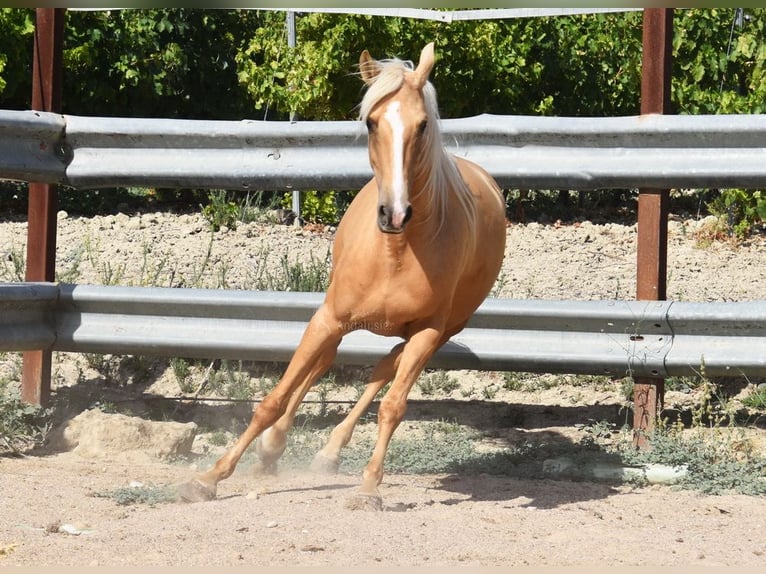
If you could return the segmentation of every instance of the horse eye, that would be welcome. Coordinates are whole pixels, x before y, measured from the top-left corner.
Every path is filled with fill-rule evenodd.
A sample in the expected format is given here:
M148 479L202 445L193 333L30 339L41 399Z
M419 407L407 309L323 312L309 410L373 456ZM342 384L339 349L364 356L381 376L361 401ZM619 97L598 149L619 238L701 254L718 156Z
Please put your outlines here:
M366 124L368 132L372 133L375 129L375 124L371 119L367 119L366 122Z
M418 126L417 131L418 135L422 135L425 131L427 126L427 120L422 120Z

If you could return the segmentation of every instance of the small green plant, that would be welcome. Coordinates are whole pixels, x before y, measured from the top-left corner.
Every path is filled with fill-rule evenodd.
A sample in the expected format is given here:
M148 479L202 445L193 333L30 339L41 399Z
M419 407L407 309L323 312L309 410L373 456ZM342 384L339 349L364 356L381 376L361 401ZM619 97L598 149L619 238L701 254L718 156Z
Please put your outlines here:
M119 366L118 361L114 356L105 354L95 353L83 353L83 357L88 367L94 370L107 380L108 382L119 380Z
M556 375L546 376L534 373L516 372L503 372L503 388L508 391L535 392L551 388L562 384L562 378Z
M233 230L236 229L239 220L240 208L234 201L230 200L228 192L224 190L211 190L208 195L208 204L202 207L202 216L209 222L210 226L213 231L219 231L223 226Z
M142 262L138 282L140 286L161 286L163 282L161 280L163 276L167 276L171 278L175 275L175 270L167 270L172 255L168 252L161 254L159 258L149 258L153 253L153 245L145 241L142 244ZM170 283L166 286L173 286Z
M300 191L300 216L305 222L331 224L337 223L339 216L339 210L335 191L326 191L322 192L311 190L311 191ZM292 193L287 193L283 196L282 203L283 207L288 209L292 208Z
M239 223L248 223L266 218L264 214L270 202L266 202L262 191L253 194L247 193L245 197L235 201L233 192L222 190L213 190L208 193L208 203L202 207L202 215L208 222L212 231L219 231L223 226L233 230L237 229Z
M2 262L2 274L0 274L0 279L6 279L12 282L20 282L24 281L26 268L25 255L23 250L12 247L7 253L3 253L3 257L0 257L0 262Z
M325 292L329 284L329 265L330 253L328 249L328 252L323 260L316 258L312 252L310 260L306 265L298 261L290 262L286 253L281 260L281 268L283 274L284 288L277 290L304 292Z
M255 389L251 383L250 375L245 371L242 360L236 361L222 360L218 369L211 373L210 378L210 390L224 397L237 400L249 400L255 395Z
M7 379L1 379L0 384L0 447L15 453L21 453L30 448L43 443L50 429L50 409L44 409L36 405L32 405L22 401L19 385Z
M668 424L661 421L648 438L649 448L642 450L632 449L632 441L626 437L617 448L625 464L635 466L653 463L686 468L686 474L677 481L677 487L699 491L709 494L720 494L735 493L751 495L766 495L766 459L741 432L729 431L720 427L684 429L680 423Z
M481 395L483 399L488 400L492 400L496 397L498 390L498 386L494 383L490 383L481 388Z
M766 410L766 385L758 387L748 395L741 400L744 406L757 410Z
M208 442L212 445L216 446L223 447L227 445L229 441L229 435L224 431L219 429L214 431L210 434L208 438Z
M725 189L714 199L708 203L707 207L723 224L728 235L741 239L750 235L754 228L766 220L766 191L760 190Z
M449 395L453 391L460 387L459 381L454 377L450 375L447 371L439 370L422 374L416 384L421 393L426 396L433 396L441 393L445 395Z
M201 262L193 261L190 280L182 279L180 287L191 287L198 288L203 286L203 279L211 260L215 236L214 234L214 230L210 229L210 235L205 255Z
M154 486L142 486L136 486L124 487L93 493L94 497L113 499L118 505L130 505L145 504L153 507L159 504L169 503L177 501L177 490L173 487L168 485Z
M254 267L248 271L248 280L249 288L255 290L262 290L308 292L325 292L328 286L331 263L331 250L329 246L323 257L319 257L313 252L309 254L309 258L307 262L291 257L286 253L280 254L276 265L272 264L275 255L267 249L261 249L258 256L254 258Z
M190 393L194 391L193 382L191 379L191 370L189 362L182 358L170 358L170 366L174 376L182 392L186 394Z
M79 245L61 258L56 270L56 278L58 282L65 283L75 283L80 276L80 267L84 254L84 245Z

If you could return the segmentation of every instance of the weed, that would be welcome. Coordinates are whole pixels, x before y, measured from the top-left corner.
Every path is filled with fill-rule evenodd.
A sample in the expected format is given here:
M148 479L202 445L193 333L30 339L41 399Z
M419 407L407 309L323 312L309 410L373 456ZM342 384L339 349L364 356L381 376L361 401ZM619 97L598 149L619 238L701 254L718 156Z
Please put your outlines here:
M766 410L766 385L756 387L750 394L742 399L742 402L744 406L757 410Z
M202 207L202 215L208 222L212 231L219 231L223 226L234 231L240 223L247 223L265 219L264 213L268 207L264 199L263 191L252 194L248 193L243 200L234 201L232 192L224 190L213 190L208 193L208 204ZM273 199L268 203L273 204Z
M226 360L222 360L218 369L210 376L210 388L212 392L218 393L222 396L233 399L240 400L248 400L254 397L255 391L251 383L249 374L244 369L242 360L233 362Z
M340 217L340 212L335 191L321 191L309 190L300 192L300 214L302 219L308 222L315 223L333 224L337 223ZM282 198L281 205L285 208L292 209L292 193L287 193Z
M674 385L692 385L699 394L698 402L691 408L691 417L688 429L679 419L672 423L661 417L656 421L654 430L647 436L648 447L639 451L633 446L632 431L626 426L620 436L607 450L620 456L625 465L640 465L652 463L686 467L687 472L677 483L678 487L696 490L711 494L733 493L766 495L766 459L745 436L745 429L728 427L735 419L734 406L704 374L704 364L698 377L673 381ZM590 443L601 443L606 436L595 432L591 433Z
M726 189L720 191L718 196L706 205L710 212L718 218L718 233L740 239L747 237L761 222L766 221L766 191L760 190Z
M481 388L481 392L482 398L486 400L493 400L496 396L498 391L498 387L495 383L491 383Z
M281 260L281 267L283 274L285 284L283 289L277 290L304 292L325 292L329 284L329 263L330 255L329 248L324 260L318 260L312 253L309 263L305 266L300 262L290 262L286 253Z
M336 385L335 379L334 375L331 374L324 377L317 382L311 389L318 395L319 401L319 411L318 415L321 419L327 416L328 408L328 398L331 391Z
M182 358L170 358L170 366L174 376L182 392L185 394L193 392L193 381L191 381L191 370L189 362Z
M93 493L94 497L113 499L118 505L127 505L146 504L153 507L158 504L174 502L177 500L177 492L174 487L166 485L160 486L136 486L124 487Z
M212 231L219 231L223 226L233 230L237 227L239 212L237 204L229 199L229 194L224 190L211 190L208 195L208 204L202 208L202 215L208 221Z
M21 401L20 385L4 377L0 382L0 446L5 448L15 453L20 453L34 446L42 444L47 436L50 429L50 416L53 411Z
M80 245L60 259L59 263L56 270L56 278L59 283L75 283L80 275L80 267L84 254L84 246Z
M94 370L102 376L107 382L111 381L115 381L119 379L119 367L115 356L97 353L83 353L82 355L88 367Z
M211 259L214 239L214 232L211 231L206 253L199 267L195 261L192 267L192 276L189 284L179 285L182 287L196 287L194 288L202 287L202 279L209 264ZM185 284L185 281L181 282Z
M672 377L665 378L665 391L675 391L687 393L699 388L702 383L702 378L697 376L691 377L681 377L676 376Z
M142 244L142 263L139 278L139 282L140 286L160 286L162 274L168 274L169 277L168 286L172 286L172 278L175 274L175 271L166 271L171 256L170 253L164 253L158 259L149 257L153 252L152 245L145 241Z
M687 473L678 481L677 486L710 494L724 494L732 492L751 495L766 495L766 458L755 450L751 442L744 437L743 429L730 433L719 427L713 429L697 428L686 430L679 424L668 425L661 422L649 437L649 448L640 451L630 447L631 441L627 438L620 443L619 451L624 462L629 465L653 463L687 467Z
M0 274L0 278L9 280L13 282L23 282L25 277L26 262L23 250L18 250L13 246L11 250L3 254L2 260L2 274Z
M433 396L439 394L448 395L460 387L460 382L446 371L440 370L422 374L419 378L416 384L420 391L425 396Z
M214 431L210 434L208 438L208 442L212 445L222 447L227 445L229 441L229 435L224 431L219 429Z
M388 449L385 461L386 469L391 472L417 474L453 472L464 474L492 473L497 474L515 474L516 468L522 457L519 450L512 448L499 451L481 452L476 448L481 435L476 431L451 421L440 420L427 423L421 428L408 430L404 433L394 436ZM369 437L352 444L344 451L340 469L345 472L359 472L365 467L374 446L374 439Z
M560 385L562 381L561 377L555 376L548 377L533 373L515 372L503 372L503 388L509 391L532 392L536 392Z

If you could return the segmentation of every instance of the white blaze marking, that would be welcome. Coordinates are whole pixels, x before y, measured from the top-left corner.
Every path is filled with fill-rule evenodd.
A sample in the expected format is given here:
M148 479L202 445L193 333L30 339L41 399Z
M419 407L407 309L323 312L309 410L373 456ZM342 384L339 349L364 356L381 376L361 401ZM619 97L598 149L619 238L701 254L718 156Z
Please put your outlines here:
M404 199L405 185L403 174L403 143L404 127L400 113L400 103L397 101L392 101L387 107L384 117L391 127L393 136L392 149L393 173L392 189L394 196L392 222L395 226L399 227L404 219L405 213Z

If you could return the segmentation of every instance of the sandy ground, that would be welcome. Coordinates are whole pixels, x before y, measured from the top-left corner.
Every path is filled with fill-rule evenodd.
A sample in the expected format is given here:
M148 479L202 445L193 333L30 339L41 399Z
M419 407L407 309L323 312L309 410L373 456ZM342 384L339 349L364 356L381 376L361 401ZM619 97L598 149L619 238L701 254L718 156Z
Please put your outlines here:
M65 453L57 456L3 461L0 465L0 495L3 503L0 530L5 565L224 565L413 565L417 566L466 565L499 566L524 565L713 565L762 566L766 549L766 500L742 496L704 496L688 492L675 492L664 486L646 488L614 487L597 483L515 479L493 476L388 476L381 491L386 501L384 512L348 511L343 503L359 482L356 476L283 475L255 480L243 472L222 483L218 499L210 503L121 506L92 494L138 478L164 483L186 479L189 469L159 464L130 464L123 461L88 461ZM72 525L79 534L62 533L61 525Z
M382 484L383 512L351 511L345 505L360 481L357 474L322 475L283 470L274 476L255 476L245 465L220 485L216 501L191 504L122 505L100 493L140 482L145 485L176 484L192 476L195 462L170 462L136 452L106 452L96 456L50 450L23 457L0 456L0 565L74 566L163 565L416 565L558 565L694 565L763 566L766 549L766 498L737 495L710 496L662 485L642 486L476 474L386 475ZM278 265L282 257L323 260L331 243L333 230L313 231L253 223L210 235L201 216L158 213L77 218L61 213L59 220L58 272L60 280L79 283L251 288L263 265ZM635 225L584 222L567 225L518 224L509 226L506 262L493 295L516 298L592 299L633 298L635 290ZM509 444L524 441L577 441L583 436L579 425L594 420L625 418L619 384L562 384L532 392L503 390L499 374L455 372L460 384L440 411L432 405L427 417L454 416ZM761 235L742 245L699 243L699 222L678 218L670 223L668 298L689 301L766 300L766 241ZM138 392L177 396L180 390L168 366L154 369L141 383L124 369L107 374L79 356L58 353L54 358L54 394L67 399L72 416L83 409ZM24 222L0 222L0 281L15 280L12 262L26 242ZM0 374L14 371L14 357L0 356ZM460 401L478 401L478 412L460 408ZM670 393L668 403L683 402L686 397ZM495 389L491 398L480 394L484 385ZM242 424L248 414L238 411L233 416ZM416 388L412 399L426 399ZM411 432L405 423L397 433Z

